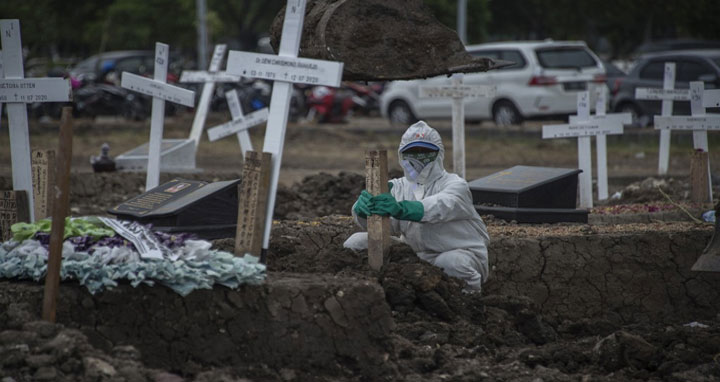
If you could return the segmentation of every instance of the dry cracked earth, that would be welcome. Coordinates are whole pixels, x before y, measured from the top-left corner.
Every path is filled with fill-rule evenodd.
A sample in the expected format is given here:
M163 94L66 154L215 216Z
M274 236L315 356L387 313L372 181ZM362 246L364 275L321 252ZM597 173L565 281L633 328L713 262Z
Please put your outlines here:
M359 174L343 173L336 176L318 174L280 191L268 263L269 278L265 286L196 291L184 299L163 287L133 287L126 285L93 296L75 282L62 283L58 325L38 321L43 286L29 282L0 279L0 375L3 381L348 381L371 380L427 381L707 381L720 380L720 321L717 302L720 297L720 275L690 273L689 269L713 233L711 225L649 218L646 223L629 223L622 217L599 224L518 225L488 218L492 275L481 295L463 295L461 282L418 259L407 246L395 243L380 273L367 267L367 254L341 248L343 240L356 229L347 213L364 180ZM96 174L73 181L72 203L77 214L103 213L103 208L136 193L142 182ZM659 202L650 189L633 194L648 203ZM215 240L214 246L232 251L233 239ZM682 202L683 186L665 190Z

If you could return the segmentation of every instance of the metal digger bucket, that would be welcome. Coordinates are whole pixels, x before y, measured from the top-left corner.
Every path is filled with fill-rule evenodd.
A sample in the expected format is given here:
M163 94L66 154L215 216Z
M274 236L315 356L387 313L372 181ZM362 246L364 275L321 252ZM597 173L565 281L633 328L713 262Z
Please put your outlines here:
M714 232L710 242L704 250L703 252L691 269L693 271L720 272L720 204L719 202L715 209L716 213L715 226Z

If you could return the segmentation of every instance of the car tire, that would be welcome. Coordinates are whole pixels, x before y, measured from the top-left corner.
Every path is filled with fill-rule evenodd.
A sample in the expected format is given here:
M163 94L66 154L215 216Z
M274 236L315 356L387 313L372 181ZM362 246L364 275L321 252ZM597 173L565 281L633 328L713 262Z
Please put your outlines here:
M388 117L390 121L393 126L407 127L416 122L417 120L412 111L410 107L405 101L399 100L395 100L389 105L388 110Z
M625 102L617 106L616 112L621 113L630 113L632 117L632 126L639 127L646 127L649 123L649 118L643 114L639 106L631 102Z
M517 125L521 123L523 119L522 116L512 102L506 100L502 100L497 102L493 107L493 119L496 125L501 126Z

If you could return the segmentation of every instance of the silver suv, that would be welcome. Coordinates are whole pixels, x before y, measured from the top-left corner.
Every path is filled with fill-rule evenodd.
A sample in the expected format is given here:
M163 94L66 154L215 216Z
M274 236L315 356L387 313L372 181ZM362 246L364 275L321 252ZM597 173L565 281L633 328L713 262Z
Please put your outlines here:
M517 124L526 119L573 114L576 110L576 93L597 86L605 86L605 70L600 59L581 41L535 41L531 42L513 42L495 43L467 46L469 54L514 62L514 65L483 73L465 74L464 84L471 85L477 84L496 85L497 89L495 98L477 98L465 100L465 116L471 120L493 120L499 125ZM419 119L451 118L451 99L419 99L418 86L449 84L449 78L442 76L423 80L391 82L381 96L381 111L393 124L407 125Z

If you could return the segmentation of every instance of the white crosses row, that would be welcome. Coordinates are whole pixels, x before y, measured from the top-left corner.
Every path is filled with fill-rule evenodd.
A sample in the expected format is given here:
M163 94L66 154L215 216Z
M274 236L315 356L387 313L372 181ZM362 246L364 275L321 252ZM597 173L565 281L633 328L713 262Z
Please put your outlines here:
M578 167L583 171L579 176L580 207L589 208L593 207L592 188L591 136L596 136L596 148L598 172L598 200L608 199L606 135L623 134L623 125L631 123L631 117L630 113L606 114L607 102L607 93L605 87L600 87L597 94L596 115L590 115L590 93L586 91L577 94L577 116L571 116L568 124L554 125L544 125L542 135L543 139L578 137Z
M227 72L235 75L272 80L274 81L270 104L271 113L268 118L263 151L272 154L272 161L268 202L262 247L265 252L268 248L271 230L284 143L293 83L300 83L338 87L341 83L343 63L301 58L297 58L302 32L306 4L306 0L288 0L285 13L279 49L277 56L253 53L230 51L228 61Z
M26 103L33 102L67 102L72 98L69 80L57 78L42 78L24 79L20 25L19 20L15 19L0 20L0 41L2 48L1 60L4 65L0 69L0 103L6 103L9 123L10 146L12 166L13 189L26 191L29 202L30 219L34 222L34 202L32 186L31 155L28 126Z
M464 98L495 97L496 91L496 86L484 85L463 85L463 79L464 77L462 73L457 73L452 75L450 85L432 86L421 86L419 89L419 98L452 98L452 111L453 169L460 177L465 178L465 135Z
M182 104L190 107L194 106L194 92L189 90L166 84L169 53L169 45L157 42L155 49L154 75L152 80L126 72L122 73L121 86L153 97L152 104L150 138L148 146L148 161L146 181L146 191L156 187L159 183L161 145L162 141L165 109L165 101L169 101Z

